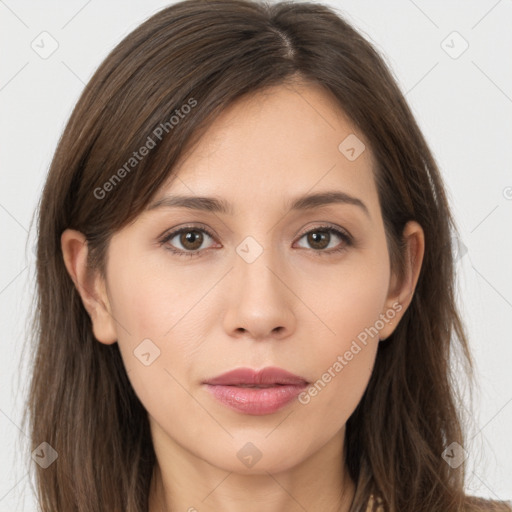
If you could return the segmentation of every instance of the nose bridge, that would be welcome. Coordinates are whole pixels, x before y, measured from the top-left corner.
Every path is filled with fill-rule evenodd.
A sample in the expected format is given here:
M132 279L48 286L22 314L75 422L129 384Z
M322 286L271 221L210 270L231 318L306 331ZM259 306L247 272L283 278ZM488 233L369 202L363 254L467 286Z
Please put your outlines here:
M276 295L282 295L282 285L275 275L276 270L279 265L276 258L277 250L271 246L269 235L265 239L265 246L252 236L247 236L236 248L237 256L235 266L236 279L239 284L241 291L249 293L255 298L260 294L267 304L274 300Z
M230 331L241 330L248 331L254 338L263 338L269 336L273 332L289 332L293 327L292 295L282 281L283 277L279 276L283 267L278 260L278 251L271 247L265 247L253 236L248 236L236 247L236 251L230 289L229 310L226 316L226 329ZM265 239L267 246L270 239L268 235Z

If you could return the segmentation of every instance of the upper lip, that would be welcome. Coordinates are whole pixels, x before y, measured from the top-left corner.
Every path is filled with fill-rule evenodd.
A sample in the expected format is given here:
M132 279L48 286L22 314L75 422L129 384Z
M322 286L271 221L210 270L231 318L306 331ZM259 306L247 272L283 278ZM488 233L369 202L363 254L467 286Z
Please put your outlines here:
M277 367L267 367L260 370L256 370L249 368L239 368L229 371L211 379L204 381L205 384L218 385L233 385L231 386L244 385L266 386L275 385L304 385L308 384L308 380Z

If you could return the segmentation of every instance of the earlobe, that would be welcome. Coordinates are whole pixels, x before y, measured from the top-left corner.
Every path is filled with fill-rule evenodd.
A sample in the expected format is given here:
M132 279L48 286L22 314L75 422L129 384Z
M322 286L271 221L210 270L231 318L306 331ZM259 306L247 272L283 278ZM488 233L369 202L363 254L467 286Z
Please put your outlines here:
M117 336L114 320L110 312L110 306L105 284L98 272L90 268L87 263L88 257L88 247L86 237L80 232L75 230L67 229L61 234L61 247L65 266L81 298L85 308L91 319L95 338L102 343L111 344L117 342Z
M421 270L425 247L423 228L416 221L409 221L406 225L403 232L403 238L406 244L406 252L404 260L405 266L403 280L397 285L393 276L391 280L393 284L390 288L390 292L386 301L386 310L382 313L387 314L391 309L395 310L394 320L386 325L380 332L380 339L383 340L390 336L405 313L412 300Z

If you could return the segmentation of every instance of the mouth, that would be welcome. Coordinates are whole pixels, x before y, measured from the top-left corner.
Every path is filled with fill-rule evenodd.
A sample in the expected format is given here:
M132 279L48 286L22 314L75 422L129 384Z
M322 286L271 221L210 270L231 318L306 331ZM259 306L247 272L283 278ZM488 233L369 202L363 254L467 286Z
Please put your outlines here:
M249 368L238 368L213 378L204 381L203 384L231 386L244 387L272 387L278 385L299 385L310 384L307 380L299 376L278 367L266 367L260 370L256 370Z
M243 388L253 388L262 389L271 388L277 386L283 386L287 384L276 383L275 384L267 385L261 385L241 384L236 385L234 384L228 384L228 386L238 387Z
M208 380L202 383L215 399L224 405L238 412L251 415L262 415L274 413L287 405L303 391L309 384L308 380L276 367L268 367L259 371L248 368L239 368Z

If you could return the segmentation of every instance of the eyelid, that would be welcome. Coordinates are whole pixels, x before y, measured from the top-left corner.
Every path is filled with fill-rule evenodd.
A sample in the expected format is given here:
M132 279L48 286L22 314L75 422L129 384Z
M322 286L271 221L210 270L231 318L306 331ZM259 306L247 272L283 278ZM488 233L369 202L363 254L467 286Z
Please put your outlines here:
M320 222L320 225L309 226L302 231L297 237L300 239L306 234L312 231L319 230L317 231L326 230L331 230L338 233L349 240L353 242L353 238L349 232L345 229L337 225L332 224L328 222Z
M337 249L321 250L309 249L318 256L327 255L345 250L347 246L353 245L354 241L352 235L345 229L327 222L324 222L319 225L307 227L296 237L298 241L310 232L321 231L325 231L333 233L343 240L344 243L342 247ZM199 223L195 223L192 225L186 225L174 228L164 233L159 239L159 245L165 245L176 236L187 231L203 231L216 242L217 238L209 228L203 224ZM166 249L179 256L198 257L202 256L206 252L213 248L211 247L194 251L186 251L179 249L173 247L169 245Z

